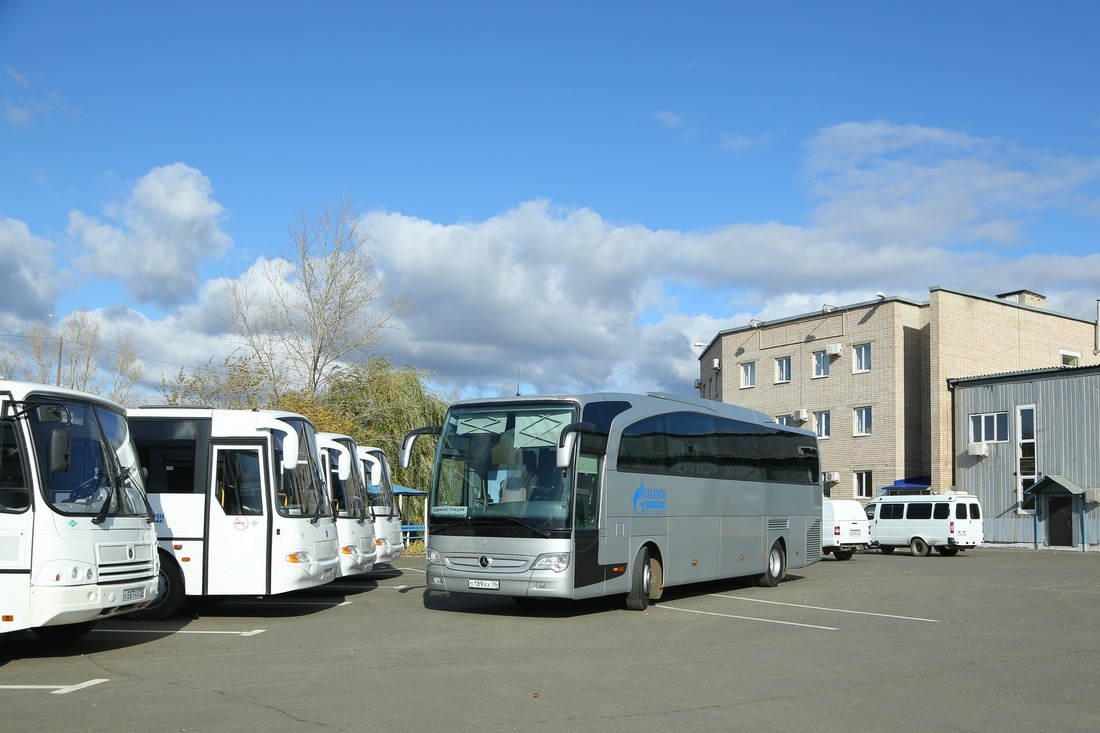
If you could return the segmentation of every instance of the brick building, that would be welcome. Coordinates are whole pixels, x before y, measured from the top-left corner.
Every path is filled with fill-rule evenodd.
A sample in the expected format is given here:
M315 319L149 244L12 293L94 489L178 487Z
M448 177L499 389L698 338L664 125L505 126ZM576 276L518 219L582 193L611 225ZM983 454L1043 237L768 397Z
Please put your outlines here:
M824 305L820 311L720 331L700 354L699 396L757 409L775 416L778 421L815 429L819 436L826 491L833 497L868 499L882 487L901 482L929 486L934 493L953 487L956 451L953 433L951 379L1050 367L1100 364L1096 351L1097 323L1045 310L1043 296L1024 290L988 297L935 286L925 303L881 294L873 300L840 306Z

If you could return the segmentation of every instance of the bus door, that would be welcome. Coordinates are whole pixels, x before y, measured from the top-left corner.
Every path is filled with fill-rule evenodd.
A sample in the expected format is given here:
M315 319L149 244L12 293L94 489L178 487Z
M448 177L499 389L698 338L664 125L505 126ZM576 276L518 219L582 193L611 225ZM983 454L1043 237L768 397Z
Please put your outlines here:
M30 566L34 514L30 509L31 482L28 473L30 467L20 449L13 423L7 419L0 422L0 619L0 633L26 628L29 622Z
M270 544L268 520L271 509L265 505L267 495L260 446L215 446L213 450L212 475L208 505L208 543L206 557L207 593L211 595L268 595Z

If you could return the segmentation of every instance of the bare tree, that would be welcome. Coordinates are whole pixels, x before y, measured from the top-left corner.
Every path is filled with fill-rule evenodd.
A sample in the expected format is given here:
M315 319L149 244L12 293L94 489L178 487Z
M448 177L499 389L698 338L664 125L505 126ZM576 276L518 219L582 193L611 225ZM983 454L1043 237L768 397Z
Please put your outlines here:
M61 326L65 347L61 382L62 386L97 394L102 391L102 386L94 381L97 372L101 327L99 318L82 306L77 312L71 313L62 320Z
M126 405L132 404L139 396L138 386L144 374L144 368L136 355L133 342L133 330L128 328L116 335L116 349L113 356L107 356L107 371L111 381L109 386L108 397L121 404Z
M20 359L24 365L23 375L27 380L45 384L60 384L61 364L61 355L63 344L63 334L60 329L55 333L49 324L40 320L33 320L26 330L27 359Z
M404 294L383 305L384 284L375 271L375 253L370 247L369 232L363 230L347 197L334 207L329 207L311 216L302 215L290 232L290 244L281 259L262 263L257 273L231 282L225 290L226 309L225 324L236 334L244 348L255 357L271 381L274 398L293 390L316 396L339 366L365 360L383 339L383 333L408 306Z

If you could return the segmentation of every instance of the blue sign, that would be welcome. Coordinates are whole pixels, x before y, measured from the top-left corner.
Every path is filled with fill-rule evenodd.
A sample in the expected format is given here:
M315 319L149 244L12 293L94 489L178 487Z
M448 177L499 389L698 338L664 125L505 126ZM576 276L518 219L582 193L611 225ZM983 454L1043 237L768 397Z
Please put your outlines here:
M634 510L637 515L662 515L666 513L666 501L667 493L666 489L647 488L643 481L634 493L633 502Z

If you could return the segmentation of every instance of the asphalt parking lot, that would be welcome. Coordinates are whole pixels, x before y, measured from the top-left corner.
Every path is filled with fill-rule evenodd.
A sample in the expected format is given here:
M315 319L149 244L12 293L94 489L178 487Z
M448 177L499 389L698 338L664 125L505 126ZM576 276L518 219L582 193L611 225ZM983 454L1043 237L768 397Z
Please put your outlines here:
M619 599L517 606L507 597L425 595L422 558L402 558L396 567L292 596L269 599L237 599L160 624L111 619L74 644L51 645L25 634L0 645L0 701L8 730L129 731L588 731L685 730L1096 731L1100 725L1100 554L984 548L951 558L866 553L846 562L826 558L770 590L739 581L672 589L645 613L625 611Z

